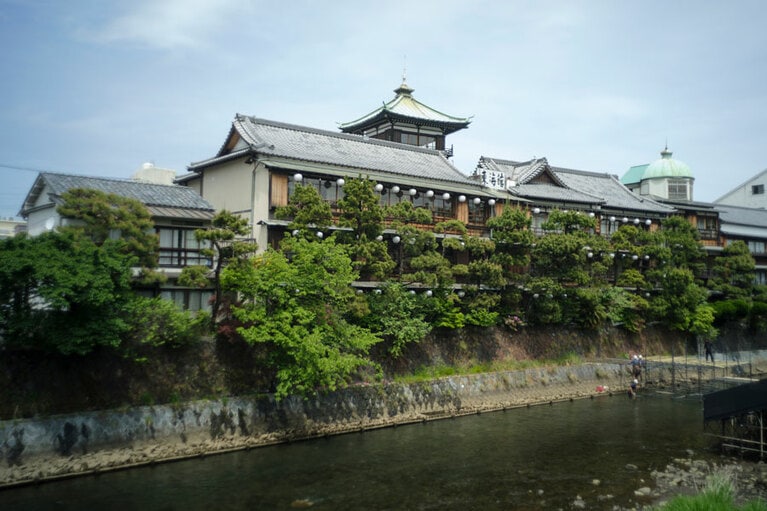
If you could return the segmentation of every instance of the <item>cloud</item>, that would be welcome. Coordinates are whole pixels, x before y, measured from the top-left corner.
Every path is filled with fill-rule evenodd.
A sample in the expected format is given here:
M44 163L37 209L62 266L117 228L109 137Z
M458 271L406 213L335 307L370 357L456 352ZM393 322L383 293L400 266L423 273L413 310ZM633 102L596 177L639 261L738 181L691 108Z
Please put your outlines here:
M169 49L205 46L205 40L214 33L239 12L243 13L249 10L248 3L243 0L220 0L213 2L206 0L149 0L131 4L131 10L119 15L91 34L96 40L107 43L131 42L154 48Z

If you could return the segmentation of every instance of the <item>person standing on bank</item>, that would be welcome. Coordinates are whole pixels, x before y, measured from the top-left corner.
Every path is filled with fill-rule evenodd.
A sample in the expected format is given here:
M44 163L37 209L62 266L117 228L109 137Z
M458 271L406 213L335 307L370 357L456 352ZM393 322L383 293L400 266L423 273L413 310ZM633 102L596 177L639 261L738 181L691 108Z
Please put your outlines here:
M710 358L712 363L714 362L713 349L712 344L710 340L706 340L704 343L705 355L705 359L707 363L708 360L710 356Z

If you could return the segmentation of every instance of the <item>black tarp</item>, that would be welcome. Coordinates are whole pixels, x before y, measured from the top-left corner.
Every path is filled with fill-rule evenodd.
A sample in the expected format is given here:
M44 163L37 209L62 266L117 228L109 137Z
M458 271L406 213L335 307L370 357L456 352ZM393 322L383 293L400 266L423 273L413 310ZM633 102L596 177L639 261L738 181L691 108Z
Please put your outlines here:
M754 411L767 410L767 379L758 382L750 383L704 395L703 399L704 409L704 421L717 420L748 413Z

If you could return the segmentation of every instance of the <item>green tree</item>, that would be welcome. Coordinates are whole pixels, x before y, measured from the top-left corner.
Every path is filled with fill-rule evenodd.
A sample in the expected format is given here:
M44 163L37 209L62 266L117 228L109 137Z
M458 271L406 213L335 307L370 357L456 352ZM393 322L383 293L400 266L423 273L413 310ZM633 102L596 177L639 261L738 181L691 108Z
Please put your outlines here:
M375 183L367 179L356 178L347 180L343 188L344 193L342 198L338 201L339 214L338 225L351 230L338 236L345 242L350 242L363 239L374 240L383 233L384 210L374 190Z
M662 221L662 229L654 233L659 244L665 249L662 253L668 258L661 261L675 268L685 268L690 269L697 280L705 268L705 252L699 241L700 237L699 232L687 220L680 216L671 216Z
M388 351L393 357L401 357L404 348L409 344L420 342L431 330L431 325L426 321L423 309L419 304L417 296L409 292L401 283L390 282L384 284L374 292L366 295L369 305L370 314L363 318L362 324L371 331L383 338L389 346Z
M738 240L724 247L722 253L715 260L713 266L713 276L709 282L709 288L721 294L724 299L750 299L753 294L755 261L744 241Z
M595 217L584 214L578 211L570 211L554 210L549 213L548 218L541 226L544 231L557 232L568 234L576 232L592 232L596 228L597 222Z
M535 246L532 251L532 273L536 276L552 278L561 284L574 285L588 285L591 280L588 269L588 255L590 248L583 236L573 234L553 233L538 238Z
M154 349L161 347L179 348L184 346L191 345L200 340L207 325L207 315L199 312L195 314L189 311L179 309L173 301L158 297L152 298L136 296L127 303L124 312L125 321L130 325L129 330L123 334L120 351L123 356L140 362L146 361Z
M693 321L696 317L696 310L707 302L707 293L705 289L696 284L692 270L685 268L668 268L664 274L663 285L658 293L654 294L651 304L651 309L655 317L663 322L671 329L692 333ZM700 319L695 330L701 330ZM711 318L713 325L713 312Z
M533 277L526 285L527 314L526 312L527 323L531 325L558 324L562 322L563 316L562 307L559 298L566 294L564 289L556 280L549 277Z
M281 251L269 249L246 264L226 267L221 278L225 289L240 294L243 303L233 307L234 316L244 325L238 331L248 343L264 343L270 347L271 361L277 372L276 396L280 398L293 394L308 396L319 391L331 391L344 386L361 370L376 367L367 356L370 348L382 340L368 330L347 321L345 317L355 296L351 285L357 276L345 251L331 238L317 242L300 237L284 239Z
M287 228L291 231L298 231L298 234L311 241L319 238L318 233L324 233L333 223L332 211L329 203L322 198L317 189L312 186L297 184L294 189L287 206L278 207L275 211L275 217L283 219L290 219L291 221Z
M496 325L500 314L497 310L500 300L500 295L496 292L490 292L480 291L475 288L467 288L464 298L461 299L463 305L462 309L466 324L482 327L488 327Z
M119 238L123 242L122 251L137 257L139 264L148 269L156 268L159 249L159 239L155 232L150 213L140 201L92 189L75 188L62 193L62 204L58 206L57 211L63 217L75 221L58 229L62 232L73 230L80 232L99 247L111 239Z
M125 250L126 243L121 240L107 239L98 245L76 229L65 232L50 232L31 239L21 236L3 241L0 248L0 334L11 347L81 355L89 353L99 346L118 347L123 334L131 329L122 314L134 295L131 290L132 274L131 268L139 259Z
M443 255L436 237L436 233L441 233L444 225L438 224L433 231L418 229L417 224L432 224L431 212L423 208L416 208L409 202L401 202L387 209L387 214L392 220L391 226L396 232L394 247L396 253L397 269L397 277L401 282L420 285L432 288L449 288L454 282L450 261ZM465 225L458 223L462 227L465 231Z
M530 229L531 221L528 215L518 207L506 207L501 215L488 219L487 226L491 231L491 238L495 244L495 250L490 257L490 260L501 266L505 278L510 282L518 282L522 280L522 269L526 269L530 263L530 252L535 240L534 234Z
M250 233L247 220L237 216L225 209L216 214L208 228L195 230L195 238L206 246L200 250L201 255L209 258L212 266L198 265L188 266L183 269L178 280L179 285L203 288L208 287L212 281L214 288L213 301L211 305L211 329L215 327L221 320L221 311L224 293L221 283L221 275L224 268L231 264L239 263L257 251L257 245L254 241L240 239Z
M340 213L338 220L339 227L351 229L338 231L336 235L338 241L346 245L355 269L360 273L362 279L368 278L383 279L390 275L394 269L396 264L388 252L386 242L382 240L384 211L374 190L375 183L367 179L358 178L348 180L344 186L344 195L338 202Z

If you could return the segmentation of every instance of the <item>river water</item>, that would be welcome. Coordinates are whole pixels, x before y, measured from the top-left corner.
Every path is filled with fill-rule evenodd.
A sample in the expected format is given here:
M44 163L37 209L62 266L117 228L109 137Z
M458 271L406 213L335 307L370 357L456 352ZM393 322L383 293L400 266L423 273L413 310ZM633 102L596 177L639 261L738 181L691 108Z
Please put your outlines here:
M617 395L484 414L286 444L120 472L85 477L0 492L0 510L209 510L286 510L307 507L318 510L509 510L568 509L579 494L591 509L610 509L648 502L634 496L634 489L654 485L650 471L663 468L675 458L689 458L688 449L695 451L694 458L716 459L702 433L702 406L700 401L641 396L634 400Z

